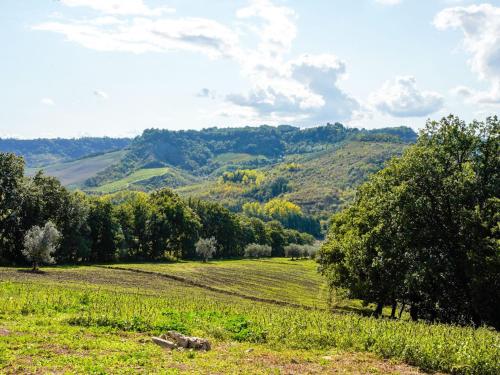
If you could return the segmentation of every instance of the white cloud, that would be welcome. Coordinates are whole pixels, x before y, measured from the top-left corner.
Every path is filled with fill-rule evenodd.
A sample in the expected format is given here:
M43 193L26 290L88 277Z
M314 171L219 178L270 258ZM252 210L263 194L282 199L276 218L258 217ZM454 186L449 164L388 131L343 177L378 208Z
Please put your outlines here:
M154 52L164 52L178 50L185 50L203 53L213 58L230 54L237 39L236 34L228 28L212 20L197 18L159 19L135 18L132 20L110 25L97 25L94 20L86 21L50 22L34 26L34 29L61 33L70 41L78 43L87 48L102 51L120 51L137 53Z
M411 76L398 77L393 81L388 81L377 91L371 95L369 101L376 109L383 113L396 117L422 117L433 113L441 109L443 105L443 97L437 93L429 91L420 91L417 87L415 78Z
M106 92L99 90L94 90L93 94L97 97L101 99L106 100L110 97L109 96Z
M241 19L251 19L255 18L260 20L264 23L262 27L253 27L253 29L260 38L260 42L258 49L260 54L265 54L271 57L277 57L280 53L287 52L290 48L297 33L296 27L293 21L296 17L295 12L291 9L286 7L274 5L270 0L253 0L248 6L237 11L237 17Z
M440 30L445 30L451 28L457 28L461 30L464 36L463 45L466 51L470 53L469 64L473 72L477 74L480 79L490 82L491 86L489 90L485 91L477 91L469 88L469 101L482 104L500 104L500 7L495 7L490 4L481 4L479 5L472 5L465 7L456 7L446 8L436 15L434 21L434 25Z
M87 7L106 14L127 15L157 16L161 16L162 14L175 12L174 8L162 7L153 9L144 4L143 0L60 0L64 5L72 7Z
M64 21L58 20L35 25L33 29L62 33L67 40L97 51L120 51L136 53L154 52L187 51L202 53L210 58L229 58L239 64L242 74L250 83L252 88L248 94L227 94L224 113L252 113L262 121L277 121L292 120L303 121L304 125L313 122L336 121L347 120L359 106L358 102L343 91L338 84L346 69L346 64L333 55L305 55L295 59L287 58L297 34L296 13L288 7L276 5L269 0L250 0L249 5L237 10L237 27L230 27L208 18L181 18L161 15L148 7L141 1L120 1L63 0L64 5L90 7L105 14L96 18ZM256 45L246 45L256 38ZM236 108L232 112L226 108L231 105ZM142 17L123 17L138 14ZM204 97L213 95L208 91ZM204 96L202 91L198 96Z
M53 99L49 98L45 97L47 98L42 98L40 101L41 104L48 106L55 106L55 103Z
M282 119L292 119L299 123L308 124L312 122L320 123L328 121L339 121L349 119L355 110L359 108L358 102L342 91L337 85L339 80L345 74L345 63L332 55L325 54L323 55L303 55L298 58L287 63L282 70L282 75L273 77L266 80L262 79L248 95L234 94L227 97L228 101L237 105L253 109L258 116L277 120Z

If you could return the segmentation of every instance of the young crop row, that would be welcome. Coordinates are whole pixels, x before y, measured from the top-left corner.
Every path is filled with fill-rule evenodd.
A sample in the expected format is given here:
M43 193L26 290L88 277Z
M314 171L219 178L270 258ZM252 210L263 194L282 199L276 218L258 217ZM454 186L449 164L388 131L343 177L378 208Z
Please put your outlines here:
M35 315L52 316L64 324L93 327L102 326L118 330L150 333L157 333L172 329L188 334L202 335L218 339L265 343L272 347L298 349L325 349L336 348L349 351L371 352L383 358L395 358L428 371L442 371L460 374L500 374L500 335L496 332L483 328L476 329L453 326L374 319L352 314L333 314L326 311L314 311L255 303L230 296L197 293L187 289L185 294L177 292L160 296L137 293L118 289L114 292L92 288L26 284L14 282L2 282L0 286L0 315L7 319L19 319L24 315Z

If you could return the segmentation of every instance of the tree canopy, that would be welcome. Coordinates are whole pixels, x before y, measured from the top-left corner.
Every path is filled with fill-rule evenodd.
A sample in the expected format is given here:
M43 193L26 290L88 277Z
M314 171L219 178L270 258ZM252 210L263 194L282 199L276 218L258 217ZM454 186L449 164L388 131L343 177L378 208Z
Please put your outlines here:
M402 157L393 159L384 169L374 175L358 189L355 202L343 211L333 216L327 240L320 253L321 271L328 276L332 287L346 291L348 296L377 304L379 313L383 305L393 305L393 314L397 303L409 306L412 318L446 322L488 324L500 328L500 318L497 309L500 304L500 139L500 123L497 117L488 118L485 122L474 122L467 124L456 117L451 116L438 122L429 121L415 145L409 147Z

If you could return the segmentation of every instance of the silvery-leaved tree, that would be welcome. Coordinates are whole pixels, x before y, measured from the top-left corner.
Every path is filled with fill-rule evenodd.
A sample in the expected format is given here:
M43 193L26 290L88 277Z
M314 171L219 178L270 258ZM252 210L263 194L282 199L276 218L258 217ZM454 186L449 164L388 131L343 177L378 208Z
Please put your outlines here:
M197 255L201 257L203 260L203 262L207 262L208 259L212 258L216 251L217 242L214 237L210 237L212 238L203 239L203 238L199 240L196 244L196 251Z
M39 266L42 264L53 264L55 261L52 255L56 250L61 236L55 225L49 221L43 227L35 226L28 230L24 238L24 248L22 251L23 255L33 264L33 271L37 271Z

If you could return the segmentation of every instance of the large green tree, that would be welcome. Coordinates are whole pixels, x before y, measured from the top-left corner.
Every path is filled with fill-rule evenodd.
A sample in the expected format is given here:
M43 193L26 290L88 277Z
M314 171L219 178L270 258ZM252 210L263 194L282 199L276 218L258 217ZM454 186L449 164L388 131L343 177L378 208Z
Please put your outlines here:
M151 258L158 259L162 257L167 253L175 257L182 258L193 258L196 256L195 249L195 244L198 239L201 226L199 218L193 210L175 193L169 189L163 189L151 194L150 198L152 206L152 213L150 223L151 245Z
M22 238L22 236L17 235L20 221L20 209L22 201L22 193L21 189L23 183L24 163L23 159L10 153L0 153L0 262L13 261L22 259L19 250L19 242Z
M321 270L328 276L333 287L346 290L349 296L376 303L378 314L384 304L393 304L393 314L397 303L409 306L411 317L448 322L488 324L500 327L500 319L494 308L500 304L499 190L500 186L500 122L495 116L483 122L465 123L456 117L451 116L438 122L430 121L421 133L416 145L410 147L402 157L394 159L383 169L358 189L355 204L333 217L328 238L320 253Z

